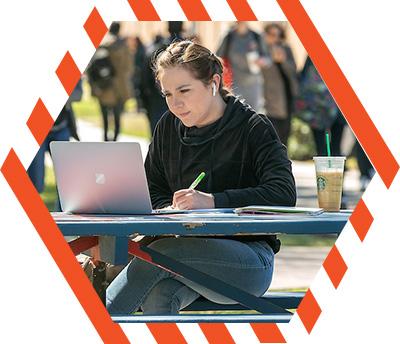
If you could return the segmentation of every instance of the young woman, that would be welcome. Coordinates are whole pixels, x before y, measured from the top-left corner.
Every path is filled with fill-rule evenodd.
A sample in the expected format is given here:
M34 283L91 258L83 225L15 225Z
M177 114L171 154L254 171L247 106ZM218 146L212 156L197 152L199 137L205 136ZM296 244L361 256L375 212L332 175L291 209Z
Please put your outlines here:
M222 82L222 66L220 60L206 48L190 41L180 41L170 45L155 58L154 65L155 75L169 108L157 125L145 164L152 202L154 208L174 207L180 209L215 208L231 208L249 205L279 205L294 206L296 199L295 184L286 150L268 119L263 115L258 114L224 89ZM219 238L192 237L162 238L152 242L149 247L212 276L220 278L223 270L223 280L259 297L268 289L272 278L274 255L279 249L280 243L276 236L262 235L258 236L239 236ZM126 314L142 309L145 314L175 314L201 296L218 303L236 303L203 287L135 258L116 278L107 289L107 308L111 314ZM202 170L207 174L195 190L187 189Z

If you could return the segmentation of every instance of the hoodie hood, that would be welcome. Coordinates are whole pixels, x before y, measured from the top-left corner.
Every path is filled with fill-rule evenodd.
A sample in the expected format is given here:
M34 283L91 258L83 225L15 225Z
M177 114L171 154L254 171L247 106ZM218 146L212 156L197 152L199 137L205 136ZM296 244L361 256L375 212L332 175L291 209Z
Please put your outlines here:
M228 96L224 99L227 104L223 116L215 122L207 126L199 128L195 127L187 127L177 118L175 118L175 125L181 144L188 146L195 146L202 145L221 136L226 132L238 126L249 119L252 116L257 113L248 105L243 103L237 98L233 96Z

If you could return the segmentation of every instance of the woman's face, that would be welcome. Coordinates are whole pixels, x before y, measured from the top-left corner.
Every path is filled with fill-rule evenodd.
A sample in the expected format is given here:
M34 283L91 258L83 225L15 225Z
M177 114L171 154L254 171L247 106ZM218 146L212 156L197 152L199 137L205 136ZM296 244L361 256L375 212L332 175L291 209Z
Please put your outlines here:
M266 42L268 45L272 45L277 44L281 42L281 33L278 27L271 27L265 35Z
M210 112L213 102L217 98L212 96L212 89L211 85L206 85L201 81L193 77L192 73L181 67L171 67L173 68L162 69L159 74L159 79L161 86L161 90L166 99L167 104L170 111L183 122L186 127L201 127L210 124Z

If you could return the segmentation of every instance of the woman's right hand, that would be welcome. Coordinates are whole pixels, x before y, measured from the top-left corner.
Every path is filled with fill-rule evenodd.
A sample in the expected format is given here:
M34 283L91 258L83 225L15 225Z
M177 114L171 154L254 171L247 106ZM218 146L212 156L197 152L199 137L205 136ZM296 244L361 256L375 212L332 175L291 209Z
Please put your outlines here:
M214 196L210 193L206 193L191 189L182 189L174 193L173 200L173 208L182 210L199 209L210 209L215 208Z
M282 47L278 46L274 46L272 49L271 54L274 61L274 62L281 63L285 61L286 59L286 53L284 49Z

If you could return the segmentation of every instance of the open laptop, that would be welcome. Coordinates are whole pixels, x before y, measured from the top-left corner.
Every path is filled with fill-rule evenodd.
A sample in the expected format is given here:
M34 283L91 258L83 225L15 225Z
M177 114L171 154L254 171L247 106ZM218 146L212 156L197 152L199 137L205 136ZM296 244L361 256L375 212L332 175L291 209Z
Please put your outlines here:
M64 212L91 214L152 214L152 209L148 186L140 147L139 143L131 142L63 142L55 141L50 143L50 148L54 166L56 180L60 199L61 207Z

